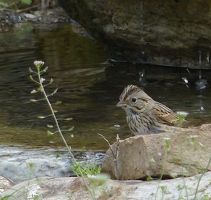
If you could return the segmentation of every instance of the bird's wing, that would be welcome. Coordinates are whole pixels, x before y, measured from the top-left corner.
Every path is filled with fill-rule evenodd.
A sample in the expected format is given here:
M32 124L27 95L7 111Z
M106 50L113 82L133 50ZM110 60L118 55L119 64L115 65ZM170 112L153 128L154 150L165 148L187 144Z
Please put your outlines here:
M158 116L158 119L170 125L177 125L178 121L179 123L179 118L176 113L175 113L170 109L164 105L158 102L155 102L155 106L153 107L153 111L156 116Z

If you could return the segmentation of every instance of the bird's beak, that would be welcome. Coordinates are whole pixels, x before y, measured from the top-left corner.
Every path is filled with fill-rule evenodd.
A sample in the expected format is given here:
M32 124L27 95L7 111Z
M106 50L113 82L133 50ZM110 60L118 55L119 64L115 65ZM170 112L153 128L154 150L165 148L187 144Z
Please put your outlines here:
M120 107L126 107L127 105L125 101L121 100L117 103L117 105L115 106Z

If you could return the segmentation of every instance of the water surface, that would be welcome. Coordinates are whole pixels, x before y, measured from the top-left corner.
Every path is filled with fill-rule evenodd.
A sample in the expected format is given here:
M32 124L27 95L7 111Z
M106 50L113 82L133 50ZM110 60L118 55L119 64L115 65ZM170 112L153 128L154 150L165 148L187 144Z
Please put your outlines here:
M45 76L46 80L53 78L54 80L53 84L46 89L51 93L55 88L59 88L56 95L50 98L51 102L62 101L61 105L54 107L59 111L57 114L58 118L63 118L72 117L73 121L60 121L62 128L65 129L74 126L74 130L70 133L64 133L68 143L74 148L80 148L84 146L88 149L107 149L108 145L97 133L103 134L111 143L114 142L117 134L123 139L132 135L131 134L125 122L125 114L123 110L115 107L119 97L124 87L129 84L134 84L142 86L147 93L157 101L165 104L175 111L180 110L186 111L190 113L188 119L191 125L195 126L204 123L211 122L210 103L211 94L209 86L202 90L196 89L195 82L199 79L197 70L191 70L153 66L138 65L122 62L109 64L105 62L109 59L109 52L104 45L88 37L78 34L82 32L79 27L71 27L70 24L65 24L59 26L46 29L32 25L23 26L6 33L1 33L0 46L0 76L1 80L0 89L0 97L1 108L0 117L1 121L0 126L1 127L0 138L1 144L20 145L24 145L34 147L41 147L45 146L58 147L64 145L58 135L47 137L47 124L53 124L52 118L48 118L43 120L37 118L38 115L49 115L49 109L45 102L33 103L29 103L29 99L34 98L40 98L29 93L37 86L30 81L28 68L33 66L34 60L43 60L49 68ZM202 71L202 78L204 78L210 83L210 71ZM185 77L189 80L188 87L187 87L181 77ZM74 139L70 136L74 133ZM120 124L120 128L115 127Z

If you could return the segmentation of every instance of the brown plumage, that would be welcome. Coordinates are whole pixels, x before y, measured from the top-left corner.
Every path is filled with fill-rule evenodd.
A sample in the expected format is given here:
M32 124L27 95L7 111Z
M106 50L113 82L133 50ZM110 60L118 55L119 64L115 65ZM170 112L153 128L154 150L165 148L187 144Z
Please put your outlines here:
M117 105L117 107L122 107L126 112L126 117L128 125L130 129L133 133L135 135L147 134L152 133L157 133L166 130L167 126L176 126L179 121L177 114L176 114L170 109L164 105L160 103L155 101L143 91L143 90L136 86L132 85L128 85L123 91L119 98L120 100Z

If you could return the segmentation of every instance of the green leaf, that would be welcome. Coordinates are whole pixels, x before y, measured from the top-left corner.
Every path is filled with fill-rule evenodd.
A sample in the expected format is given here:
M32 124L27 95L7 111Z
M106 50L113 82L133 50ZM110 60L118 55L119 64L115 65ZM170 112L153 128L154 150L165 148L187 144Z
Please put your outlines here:
M47 125L48 128L53 128L55 126L51 125Z
M37 90L37 91L42 92L42 87L40 86Z
M46 72L48 70L48 66L46 66L42 71L42 72Z
M54 134L54 133L48 130L47 132L47 136L50 136Z
M42 119L47 118L44 116L37 116L37 118Z
M84 145L81 150L82 150L82 152L86 151L86 147Z
M30 76L29 76L32 81L34 81L34 80L31 74Z
M21 0L22 3L30 5L31 3L32 5L32 0Z
M57 153L56 155L56 159L57 158L61 157L61 154Z
M34 72L29 66L29 72L32 73L37 73L35 72Z
M149 175L148 174L147 181L150 181L154 179Z
M55 105L59 105L62 104L62 101L59 101L55 102Z
M37 100L35 99L30 99L29 102L37 102Z
M74 126L72 126L72 127L68 129L68 131L72 131L74 128Z
M74 119L72 118L67 118L63 120L69 121Z
M58 89L57 87L52 94L53 96L56 92L57 94Z

